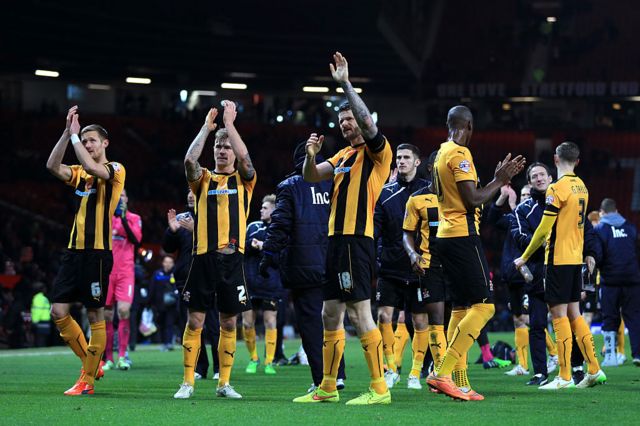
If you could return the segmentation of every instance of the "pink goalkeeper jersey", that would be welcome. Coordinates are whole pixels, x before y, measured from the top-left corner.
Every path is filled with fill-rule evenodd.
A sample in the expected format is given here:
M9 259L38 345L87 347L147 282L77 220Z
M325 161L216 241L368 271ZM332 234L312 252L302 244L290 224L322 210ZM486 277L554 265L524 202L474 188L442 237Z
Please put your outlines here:
M113 266L112 273L133 274L134 265L135 245L128 240L126 231L123 225L121 217L112 216L112 240ZM126 211L126 217L129 227L137 240L141 242L142 234L142 223L139 215Z

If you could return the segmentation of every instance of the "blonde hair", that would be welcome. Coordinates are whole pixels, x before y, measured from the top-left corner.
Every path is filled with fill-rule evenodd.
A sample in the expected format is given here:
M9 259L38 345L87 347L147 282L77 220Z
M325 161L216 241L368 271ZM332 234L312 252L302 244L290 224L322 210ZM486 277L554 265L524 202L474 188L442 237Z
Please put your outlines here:
M268 202L274 205L276 204L276 195L274 194L269 194L264 197L262 201L263 203Z

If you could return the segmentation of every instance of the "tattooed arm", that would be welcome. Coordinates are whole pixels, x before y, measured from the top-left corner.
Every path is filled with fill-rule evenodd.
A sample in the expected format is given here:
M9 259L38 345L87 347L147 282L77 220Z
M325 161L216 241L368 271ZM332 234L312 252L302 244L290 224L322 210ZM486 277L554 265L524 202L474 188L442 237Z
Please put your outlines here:
M365 140L371 140L377 135L378 131L377 127L367 107L359 95L358 95L348 79L348 64L346 59L340 52L336 52L333 56L336 65L330 63L330 70L333 78L343 89L351 108L356 121L361 130Z
M238 171L240 175L244 180L248 181L253 179L255 174L255 170L248 152L247 148L240 135L235 127L234 122L237 114L235 102L227 100L223 101L224 107L223 121L228 133L229 140L235 155L238 162Z
M198 161L202 153L206 140L210 133L216 129L215 119L218 113L216 108L212 108L208 113L205 119L205 122L200 131L191 144L185 156L184 162L187 179L190 183L199 180L202 175L202 169Z

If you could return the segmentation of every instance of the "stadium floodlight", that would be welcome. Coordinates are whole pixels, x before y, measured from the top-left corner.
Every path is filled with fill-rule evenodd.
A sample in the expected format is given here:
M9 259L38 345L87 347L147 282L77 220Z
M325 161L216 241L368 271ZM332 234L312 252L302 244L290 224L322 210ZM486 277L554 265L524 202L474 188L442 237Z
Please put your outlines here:
M35 75L37 76L48 77L52 77L54 78L59 77L59 72L50 70L46 70L36 69L35 71Z
M151 83L151 79L150 78L140 77L127 77L126 80L127 83L134 84L144 84L146 85Z
M282 115L277 115L276 120L279 123L283 122L284 118Z
M329 128L335 128L335 123L333 122L329 122L328 125Z
M505 111L509 111L513 108L512 107L510 103L503 103L502 105L502 109Z
M323 86L305 86L302 88L303 92L316 93L325 93L329 92L329 87Z
M196 96L208 96L213 97L217 96L217 92L216 91L208 90L195 90L191 93Z
M612 109L618 111L622 109L622 108L621 104L616 102L612 104Z
M557 22L557 18L554 16L548 16L546 19L547 22L549 23L553 23Z
M358 93L362 93L363 91L363 89L358 87L354 87L355 92ZM344 93L344 91L341 87L337 87L339 88L336 88L336 92L339 93Z
M232 83L226 82L221 84L221 88L225 89L238 90L243 90L247 89L247 85L243 83Z
M521 96L519 97L512 97L508 98L509 101L514 102L535 102L540 101L543 99L539 97L529 96Z
M92 84L88 84L88 89L93 90L110 90L111 88L111 86L106 84L102 84L90 83Z

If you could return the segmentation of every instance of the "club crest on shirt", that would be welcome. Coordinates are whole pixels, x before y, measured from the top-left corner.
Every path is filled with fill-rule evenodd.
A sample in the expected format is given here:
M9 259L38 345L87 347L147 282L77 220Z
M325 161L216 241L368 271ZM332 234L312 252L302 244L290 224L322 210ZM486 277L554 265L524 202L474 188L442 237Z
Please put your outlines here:
M462 160L459 164L459 169L466 173L467 173L470 171L471 165L469 161L465 159L466 160Z
M549 205L554 203L555 199L553 195L548 195L545 200L546 204L548 204Z

